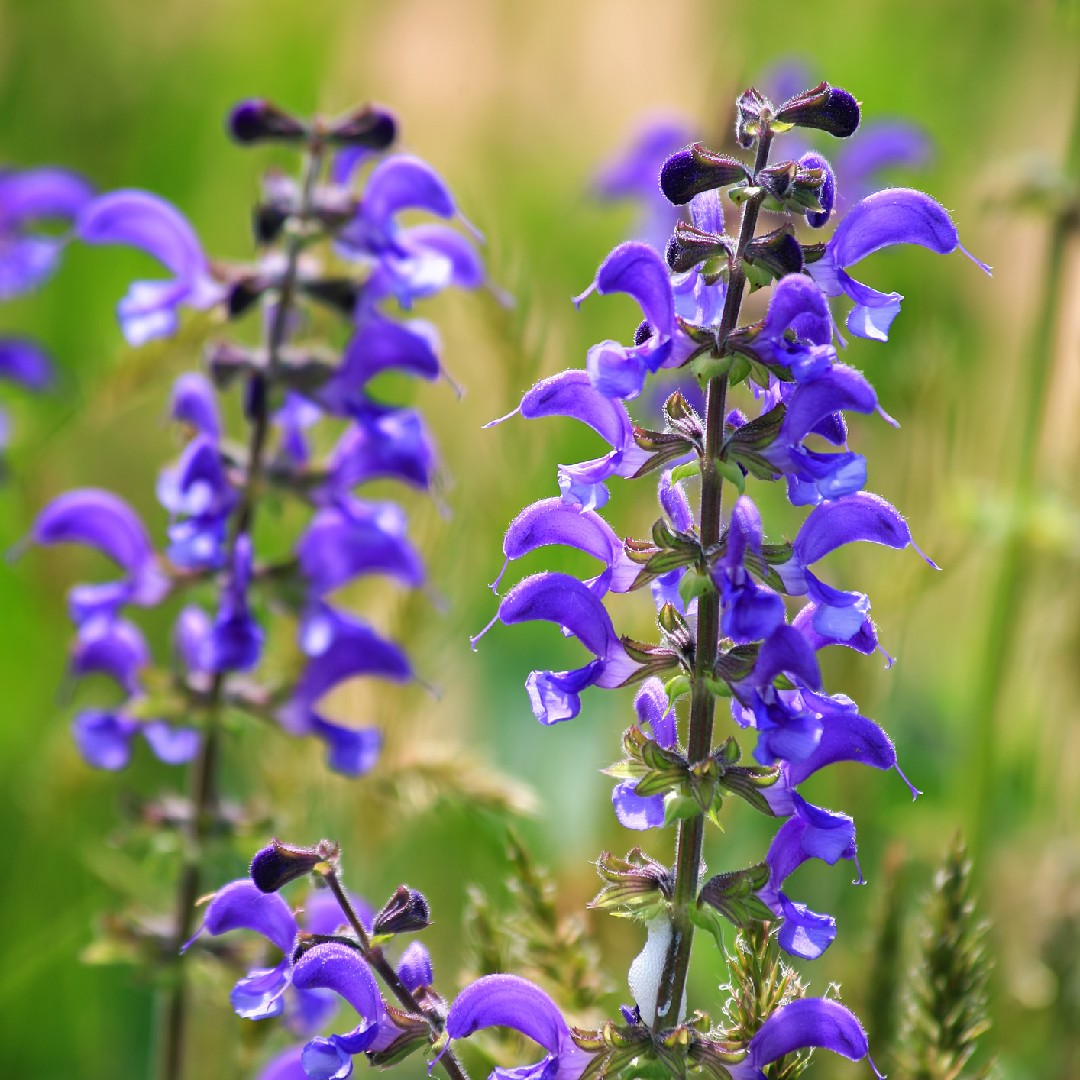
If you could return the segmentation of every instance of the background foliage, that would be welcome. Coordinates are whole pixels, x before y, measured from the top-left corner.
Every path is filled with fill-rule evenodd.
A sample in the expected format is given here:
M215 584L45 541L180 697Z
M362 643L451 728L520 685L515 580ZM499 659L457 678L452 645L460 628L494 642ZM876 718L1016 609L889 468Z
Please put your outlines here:
M837 913L843 930L833 951L803 971L818 991L838 980L848 1004L866 1016L891 989L871 962L892 904L920 896L950 834L962 825L968 837L997 965L991 988L995 1043L1007 1080L1078 1076L1080 1065L1080 855L1078 824L1080 585L1080 308L1080 243L1059 210L1077 176L1077 10L1075 5L874 0L836 9L687 0L552 0L536 5L498 0L157 0L4 0L0 5L0 157L16 165L68 164L102 187L147 186L183 207L212 253L249 256L248 212L266 156L229 147L221 120L237 98L261 94L298 111L335 111L369 97L399 111L406 142L443 171L466 213L485 231L491 278L518 299L510 311L485 294L437 300L448 368L468 392L460 402L444 383L419 391L444 455L443 508L414 499L413 533L431 568L429 592L414 599L369 584L362 605L405 639L437 697L420 688L350 691L340 710L384 726L391 749L369 780L328 779L317 756L255 729L239 731L231 761L238 788L258 792L290 840L341 839L349 885L379 904L402 879L427 893L438 921L429 934L441 985L450 988L469 962L459 931L469 884L482 884L493 907L508 907L505 804L536 813L515 826L554 877L558 913L577 916L596 885L590 861L601 847L625 848L597 770L613 759L633 694L591 695L577 721L545 731L532 720L521 684L541 647L546 667L561 643L544 629L495 630L474 657L467 641L491 616L502 528L522 506L554 490L554 464L595 454L590 437L556 421L479 428L510 409L535 378L581 363L592 341L628 337L629 301L593 301L576 314L569 301L630 226L629 212L592 201L589 175L651 113L671 111L719 131L735 92L787 54L861 98L867 119L903 114L925 125L936 144L935 165L917 181L952 210L966 245L996 268L989 282L962 261L906 251L880 256L880 278L910 297L886 355L859 341L844 358L865 370L905 437L874 421L857 422L852 440L875 463L869 486L900 507L944 574L896 552L860 552L849 579L866 581L894 670L858 656L827 658L826 683L843 687L894 736L906 772L927 794L913 807L896 777L849 769L820 783L820 803L856 812L866 890L809 868L800 889L812 907ZM74 753L60 696L67 631L62 591L79 576L81 553L59 548L26 555L0 572L0 807L7 873L0 895L0 1074L33 1077L143 1075L153 1024L153 995L128 966L81 966L105 910L133 892L149 912L168 903L170 840L132 837L132 804L163 784L160 767L143 757L121 779L88 770ZM109 486L128 497L160 532L164 515L152 500L156 467L176 449L162 420L169 379L192 363L198 324L176 342L124 350L112 310L141 257L124 251L72 249L58 278L40 294L4 306L2 326L42 337L63 370L54 396L15 404L16 438L0 503L0 538L13 544L45 501L70 486ZM241 1075L223 1048L240 1025L252 1061L260 1032L232 1015L209 970L205 1077ZM641 932L594 915L589 922L615 987L605 1006L628 998L623 978ZM763 840L734 828L710 843L725 866L760 851ZM643 532L640 485L616 492L616 528ZM697 999L707 1001L723 974L700 966L692 972ZM237 840L236 873L262 838ZM624 630L652 606L628 600Z

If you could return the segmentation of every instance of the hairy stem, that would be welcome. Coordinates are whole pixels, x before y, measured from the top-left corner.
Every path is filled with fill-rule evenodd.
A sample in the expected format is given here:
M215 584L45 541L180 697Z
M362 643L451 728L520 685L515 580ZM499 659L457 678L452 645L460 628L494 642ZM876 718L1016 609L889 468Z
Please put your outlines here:
M194 932L196 903L202 888L202 857L217 815L224 672L215 673L208 695L204 735L190 772L189 793L191 808L185 840L184 861L177 888L172 970L164 1009L158 1074L164 1080L182 1080L188 1008L188 986L180 950ZM254 375L250 389L251 419L247 471L238 509L230 531L222 593L230 588L236 547L241 537L252 532L261 484L270 415L265 375ZM301 231L290 232L284 249L285 265L274 315L267 338L268 374L275 371L287 335L289 311L293 302L300 254L306 240ZM322 161L322 146L313 142L306 157L299 215L302 221L310 205L311 195Z
M404 983L379 946L373 945L333 867L321 873L357 937L363 958L379 976L403 1008L411 1014L424 1017L429 1022L432 1042L437 1041L443 1032L443 1025L440 1019L424 1009ZM467 1075L451 1049L446 1049L438 1061L452 1080L469 1080Z
M659 990L653 1027L656 1032L675 1025L685 990L694 932L691 912L697 893L705 826L704 813L680 821L676 845L675 878L671 908L672 932ZM712 750L715 697L706 684L717 659L720 618L720 595L714 588L699 597L695 665L688 736L688 759L692 765L705 759ZM705 451L701 465L700 541L706 551L720 539L722 500L722 478L716 467L722 445L728 383L726 375L710 379L707 392ZM716 355L723 356L727 338L738 323L745 283L744 253L753 237L763 195L757 195L744 202L737 252L732 260L725 304L715 346ZM755 165L755 173L767 164L772 134L766 131L759 140Z

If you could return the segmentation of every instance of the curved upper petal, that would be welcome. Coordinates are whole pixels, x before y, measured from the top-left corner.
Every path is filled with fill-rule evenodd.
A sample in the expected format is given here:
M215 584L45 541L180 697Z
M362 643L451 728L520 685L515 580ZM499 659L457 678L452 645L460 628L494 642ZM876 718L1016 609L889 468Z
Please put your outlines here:
M597 657L603 659L621 647L608 613L601 601L579 580L567 574L556 572L544 572L527 578L512 589L501 602L498 616L505 625L534 620L550 621L569 630Z
M79 216L76 228L78 236L89 244L123 244L137 248L156 258L179 279L189 281L207 272L207 263L196 235L184 216L169 202L144 190L127 189L112 192L98 198L87 205Z
M958 232L948 213L936 200L917 190L905 188L887 188L870 195L851 208L837 227L827 246L837 267L847 268L884 247L904 243L920 245L940 254L952 253L959 244Z
M575 300L579 303L593 288L602 295L623 291L637 301L652 330L662 338L669 338L674 334L675 322L674 300L668 267L656 250L647 244L635 241L629 241L617 246L600 265L593 286Z
M215 893L206 910L202 929L215 936L237 929L252 930L267 938L284 953L290 953L297 931L296 919L288 904L278 893L262 893L250 879L244 878L229 883Z
M296 963L293 972L293 984L302 989L328 988L340 995L366 1023L361 1028L366 1031L371 1025L377 1025L385 1010L375 979L367 965L356 950L341 943L331 942L316 945L306 951Z
M415 156L398 154L383 159L372 171L365 186L361 206L361 214L372 221L381 224L402 210L410 209L426 210L444 218L452 217L457 209L447 186L431 166Z
M554 415L568 416L577 419L591 427L614 448L620 449L633 443L632 426L625 405L602 394L593 387L587 372L579 369L570 369L539 382L523 396L520 407L521 415L528 419Z
M173 385L169 411L171 418L185 424L216 441L222 432L216 397L211 381L202 372L185 372L177 378Z
M814 1047L827 1049L853 1060L858 1060L867 1055L869 1047L866 1034L857 1018L836 1000L821 998L801 998L790 1002L770 1014L750 1042L748 1059L730 1068L734 1080L742 1080L746 1066L760 1071L764 1066L800 1049Z
M94 195L93 188L80 176L67 170L53 167L44 167L0 172L0 230L17 227L28 221L44 218L73 219Z
M884 545L896 549L902 549L912 542L909 527L899 511L884 499L872 493L860 492L817 506L806 518L794 542L795 555L802 566L809 566L844 544L859 541L865 541Z
M527 980L510 974L496 974L482 977L463 989L450 1007L446 1022L446 1030L451 1039L467 1037L478 1030L495 1026L511 1027L539 1044L553 1054L557 1054L570 1034L569 1027L556 1004L546 992Z

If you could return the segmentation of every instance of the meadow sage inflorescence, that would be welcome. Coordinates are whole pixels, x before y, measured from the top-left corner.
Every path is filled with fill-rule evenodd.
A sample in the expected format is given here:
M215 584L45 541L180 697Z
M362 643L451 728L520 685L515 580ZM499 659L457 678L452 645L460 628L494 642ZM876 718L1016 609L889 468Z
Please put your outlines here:
M691 207L661 254L644 243L622 243L603 262L586 295L624 292L640 305L644 318L627 344L607 340L590 349L585 370L568 370L536 384L510 416L571 416L592 428L611 448L593 460L558 467L559 495L530 505L510 524L503 546L506 564L547 544L569 545L596 558L601 571L585 582L565 573L539 573L517 584L501 599L494 622L549 621L583 644L592 658L571 671L536 670L525 682L533 713L546 726L576 717L586 689L637 685L636 722L623 733L624 758L612 767L615 814L631 830L676 826L675 858L670 866L634 847L623 859L604 852L596 864L604 884L592 905L643 921L648 938L627 976L634 1002L595 1029L574 1028L547 991L514 973L485 974L448 1002L434 991L430 959L415 941L391 965L382 945L428 925L427 901L405 885L373 916L341 885L336 844L304 848L273 842L254 856L249 878L221 888L207 907L203 930L210 935L247 927L271 941L281 958L237 983L232 1004L244 1016L284 1015L307 1037L318 1027L312 993L332 991L351 1005L360 1021L347 1032L311 1037L272 1060L262 1077L341 1080L361 1052L380 1067L423 1047L452 1079L464 1076L453 1044L489 1027L510 1027L541 1046L539 1062L491 1073L497 1080L580 1080L584 1077L705 1074L718 1080L795 1078L816 1046L857 1061L869 1056L868 1038L856 1016L834 998L811 998L774 949L810 960L833 941L836 922L788 895L785 880L806 860L857 862L854 823L848 815L814 806L798 790L804 780L828 765L848 760L899 772L894 744L849 698L824 690L817 653L836 644L870 655L880 649L867 595L828 583L817 564L836 549L861 540L897 549L915 546L903 516L885 500L864 491L867 463L847 446L846 411L886 415L866 378L838 360L830 298L850 298L846 327L856 337L885 341L903 297L873 289L848 273L863 258L888 245L909 242L945 255L961 246L949 216L932 198L911 189L881 190L854 205L825 243L815 243L795 223L818 229L833 221L840 178L817 151L771 163L773 141L800 126L846 139L859 126L860 107L851 95L824 83L775 105L753 88L738 99L737 142L755 155L752 164L693 143L665 160L659 182L670 203ZM703 835L730 795L781 823L762 861L702 878ZM720 1027L687 1001L687 972L697 926L723 942L723 920L738 926L737 948L726 956L730 992ZM660 510L648 540L621 540L601 516L614 478L632 479L657 474ZM658 371L688 367L707 391L701 413L677 390L665 402L663 428L637 426L626 408ZM791 505L810 508L793 541L770 541L747 484L784 480ZM617 632L604 598L649 585L655 600L660 643L639 642ZM305 927L277 891L309 873L339 904L325 924L318 891L304 905ZM760 319L741 320L746 284L775 287ZM716 700L728 701L735 734L713 738ZM727 233L721 191L742 211L736 235ZM761 212L782 215L777 228L758 234ZM685 490L690 480L701 485L696 514ZM751 760L744 761L739 732L752 733ZM747 394L740 410L727 396L740 385ZM725 481L737 497L722 505Z
M419 210L448 221L463 220L446 185L430 166L410 154L392 152L397 123L387 111L365 106L334 120L300 120L262 100L236 106L229 119L230 134L240 143L279 142L304 153L301 179L269 171L252 222L261 255L254 264L227 265L209 261L190 225L173 206L146 191L116 190L80 206L74 232L86 244L123 244L142 250L165 266L168 279L135 282L118 306L122 331L133 346L177 331L183 309L207 310L220 324L256 312L262 326L255 345L218 337L206 348L205 372L186 372L175 381L169 413L186 437L179 459L160 472L156 496L170 517L162 553L135 512L121 497L96 488L68 492L43 508L31 532L39 544L78 543L100 551L121 569L120 579L73 588L68 605L77 631L70 664L73 676L104 675L118 686L118 701L78 712L73 725L78 749L91 764L113 770L127 765L139 738L165 763L191 762L188 852L177 903L173 953L193 935L196 899L201 891L200 850L216 829L220 801L218 773L226 712L270 722L292 736L322 740L331 769L353 777L370 770L382 745L379 730L345 725L326 716L322 701L333 688L357 675L404 681L414 676L407 654L331 596L362 575L378 574L416 588L425 574L396 503L358 498L357 487L381 478L428 490L436 467L435 450L417 411L388 402L371 384L386 372L435 380L442 374L437 331L426 321L402 317L415 303L450 286L475 288L485 276L474 243L448 223L399 224L400 213ZM175 603L172 659L156 667L133 610ZM283 613L294 620L300 661L290 668L265 662L267 615ZM306 508L305 523L288 542L257 525L268 492ZM266 1014L283 990L266 974L237 993L244 1015ZM182 979L167 1014L166 1076L179 1075L183 1007ZM233 926L244 895L222 892L205 923L211 933ZM218 395L239 390L244 437L230 438ZM260 926L287 953L296 926L272 910ZM302 1018L325 1016L325 995L300 997ZM309 908L307 927L316 930L326 921Z
M866 594L830 585L815 564L842 546L861 540L899 549L916 545L900 512L866 490L866 459L847 448L846 412L886 414L863 374L839 361L829 298L848 297L847 330L856 337L885 341L903 297L865 285L848 271L883 247L907 242L946 255L961 246L947 211L920 191L886 188L854 204L824 244L795 228L801 217L812 230L831 223L844 180L817 151L772 162L773 142L796 127L847 139L859 127L860 107L851 94L823 83L776 105L752 88L737 100L736 142L755 154L752 164L694 143L666 158L659 185L670 203L691 209L660 254L646 243L623 243L606 258L585 294L627 293L644 314L629 344L606 340L589 350L585 371L569 370L536 384L516 409L524 419L569 415L594 429L611 448L601 458L559 467L560 495L529 506L510 524L503 545L507 562L548 544L569 545L597 558L602 570L585 582L563 573L539 573L515 585L499 603L497 621L552 621L593 654L584 666L568 671L534 670L525 683L536 719L549 725L578 715L583 690L639 684L636 724L624 733L625 758L609 771L620 781L612 799L621 824L637 831L677 823L675 862L670 868L634 850L624 860L603 854L597 867L606 884L593 904L645 921L649 939L628 973L635 1004L625 1027L571 1038L554 1009L540 1032L535 990L503 975L472 984L449 1012L451 1036L498 1024L513 1026L545 1045L559 1077L581 1075L584 1051L604 1057L604 1070L654 1056L681 1075L689 1063L720 1076L760 1076L764 1063L804 1046L823 1046L857 1059L868 1046L857 1020L835 1001L805 998L784 1003L756 1030L715 1030L686 1015L686 977L696 925L718 934L721 916L744 929L771 920L780 946L795 957L817 958L835 937L835 921L788 896L784 880L807 859L857 861L852 818L811 804L797 790L806 778L834 762L855 761L881 769L898 768L892 741L849 698L824 691L817 651L836 644L870 654L880 647ZM703 832L729 794L782 822L762 862L701 879ZM621 541L600 516L613 477L632 479L657 473L660 514L647 541ZM706 391L703 415L678 390L666 400L662 430L637 426L626 408L658 371L689 366ZM619 636L603 597L647 586L653 589L662 641L654 645ZM747 481L784 481L791 505L811 508L792 542L769 541ZM727 700L735 729L753 733L752 763L744 765L736 735L713 740L716 700ZM774 285L766 310L753 322L739 320L747 283L752 290ZM721 191L742 211L735 234L727 232ZM783 215L775 229L757 232L761 211ZM689 698L684 739L678 736L677 703ZM692 477L701 484L695 515L684 487ZM748 394L739 408L727 395L739 385ZM725 481L735 492L729 508L721 504Z

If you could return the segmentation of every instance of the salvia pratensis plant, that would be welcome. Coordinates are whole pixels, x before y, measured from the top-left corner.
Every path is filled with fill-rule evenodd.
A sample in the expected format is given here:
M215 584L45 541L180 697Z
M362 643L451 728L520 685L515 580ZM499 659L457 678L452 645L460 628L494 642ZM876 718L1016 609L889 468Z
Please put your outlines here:
M853 818L812 804L798 790L803 781L833 763L856 762L901 773L892 741L848 696L825 691L817 653L837 645L868 655L882 651L866 594L831 585L816 566L826 555L857 540L919 551L900 512L865 489L867 462L847 447L846 412L887 415L863 374L841 362L830 300L840 298L850 336L885 342L904 297L877 290L850 273L866 257L892 244L915 244L942 255L963 249L948 213L929 196L910 189L881 190L856 203L822 243L811 231L834 223L842 175L817 151L775 156L789 132L802 129L847 139L858 128L861 107L848 92L823 83L776 103L752 88L737 100L736 142L749 159L692 143L665 159L659 184L670 203L690 208L661 253L644 243L621 243L602 263L593 282L577 299L623 291L641 305L643 320L622 342L604 341L589 350L585 370L567 370L533 386L510 417L570 416L590 426L608 446L599 458L558 468L559 494L526 507L507 529L496 591L511 562L543 546L562 544L594 556L601 570L586 581L555 571L530 576L503 595L491 625L547 620L583 645L591 657L578 669L532 671L525 686L535 719L548 726L577 717L585 690L637 686L634 721L622 735L622 758L611 767L615 815L630 830L674 829L674 857L660 858L635 845L623 858L604 851L596 862L602 886L590 906L642 922L646 945L629 966L630 1004L595 1028L574 1027L546 989L514 972L483 973L447 1002L417 941L405 948L395 969L381 950L398 934L423 930L428 905L404 884L368 926L341 884L336 844L297 849L276 840L254 856L250 877L219 889L206 910L204 930L211 935L246 926L274 942L282 955L273 980L296 991L333 990L355 1010L360 1022L346 1032L312 1038L275 1058L263 1076L327 1079L349 1076L358 1053L381 1066L418 1049L452 1078L464 1075L456 1044L488 1028L510 1028L542 1047L540 1061L490 1074L502 1080L580 1080L587 1077L704 1075L720 1080L789 1080L803 1072L810 1050L823 1047L855 1061L870 1057L870 1042L857 1017L832 995L812 997L780 954L814 960L835 939L836 922L790 895L785 881L806 860L858 863ZM730 797L781 824L760 862L705 875L701 857L706 828L727 819ZM660 510L647 539L620 539L601 516L613 479L656 477ZM337 897L346 928L329 938L301 929L277 889L308 873ZM728 974L727 1001L715 1023L687 993L687 972L699 928L715 940ZM627 408L658 371L687 368L706 392L701 412L679 391L667 398L662 428L635 425ZM639 641L617 633L606 597L647 587L655 600L659 641ZM782 480L791 505L810 508L794 539L770 538L748 489ZM747 289L773 288L764 312L747 321L742 308ZM247 987L264 974L257 970L234 990L234 1007L247 1016ZM734 727L717 732L716 702L726 701ZM739 209L738 227L727 230L730 203ZM737 929L734 951L726 949L728 923ZM502 954L489 933L489 959Z
M72 731L83 758L100 769L123 769L140 740L163 762L189 767L189 798L176 818L185 832L174 910L163 949L176 958L197 934L196 903L208 884L204 867L214 840L230 822L219 778L235 716L247 716L294 737L321 740L331 769L348 776L363 775L379 757L380 731L346 726L327 715L322 701L336 686L358 675L402 682L416 677L405 651L331 596L361 575L383 575L414 589L424 581L424 565L407 537L404 513L394 502L360 498L355 491L371 480L388 480L427 491L436 471L435 449L418 412L385 400L373 384L385 371L432 380L443 375L436 328L408 314L416 303L448 287L475 288L485 278L474 241L452 225L465 222L444 182L426 162L393 149L398 123L384 108L363 107L335 119L294 117L264 100L238 104L227 121L233 140L245 145L275 142L294 148L303 160L299 178L268 171L251 219L258 258L245 264L209 260L191 226L174 206L145 191L121 190L83 201L75 214L74 234L83 244L133 246L161 262L167 277L133 283L118 309L121 329L132 346L176 333L185 309L209 312L214 328L200 371L187 371L175 381L168 412L186 439L178 460L161 469L156 496L170 518L162 551L133 509L119 496L99 488L67 492L41 510L30 535L37 544L77 543L92 548L117 564L120 578L73 588L68 605L76 630L70 663L71 676L103 675L118 687L113 701L77 712ZM295 921L276 895L258 927L286 954L282 965L238 986L233 1002L243 1016L267 1016L282 1010L284 990L296 988L296 1023L302 1028L326 1017L326 994L304 993L304 980L291 978ZM188 981L178 958L166 986L160 1075L180 1077L187 1036ZM416 928L427 919L422 896L406 893L373 919L375 935ZM267 500L289 500L305 510L303 527L289 546L259 527ZM164 606L173 614L172 655L155 660L137 621L138 610ZM266 663L268 614L289 616L301 661L291 667ZM244 890L221 890L202 924L213 934L243 923ZM324 906L308 906L304 932L331 934L343 920ZM237 394L243 429L229 432L222 400ZM233 336L230 328L248 315L259 323L256 343ZM416 210L443 221L404 226L398 216ZM349 918L362 937L360 907Z

